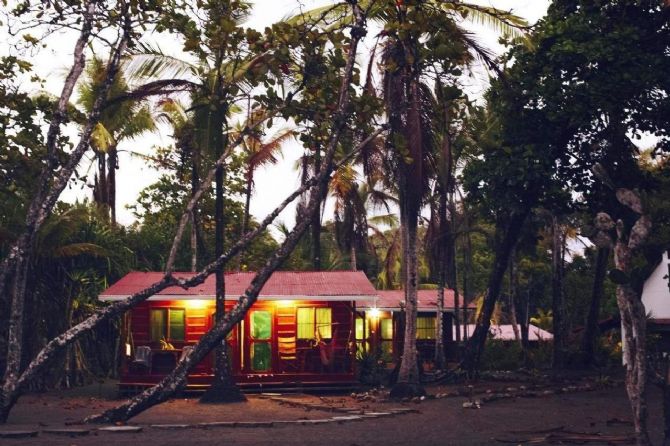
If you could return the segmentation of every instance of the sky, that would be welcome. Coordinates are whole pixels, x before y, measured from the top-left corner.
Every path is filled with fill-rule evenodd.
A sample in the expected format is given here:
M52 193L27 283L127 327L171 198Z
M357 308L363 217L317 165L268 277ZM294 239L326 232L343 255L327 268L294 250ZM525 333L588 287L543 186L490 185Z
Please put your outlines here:
M120 224L130 224L135 220L131 211L125 206L135 203L139 192L157 180L160 174L134 153L150 155L157 146L168 146L171 142L169 127L161 127L158 132L143 136L134 140L121 143L119 147L119 166L117 190L117 214ZM299 176L295 168L296 162L302 153L301 147L295 142L284 144L283 157L278 164L260 170L255 177L255 193L251 202L251 212L257 219L261 219L270 212L299 185ZM49 45L31 58L36 72L47 80L44 89L55 95L59 94L63 80L72 60L72 50L76 35L72 33L65 33L49 40ZM323 0L257 0L247 26L260 29L299 11L300 7L307 9L331 3ZM472 0L476 3L510 11L533 23L543 16L549 3L549 0ZM89 172L88 184L78 183L65 190L61 198L65 201L72 202L91 197L94 168L90 156L80 164L80 173ZM475 31L479 40L497 53L502 52L496 33L465 23L464 26ZM157 36L148 34L142 37L148 41L158 43L163 51L178 56L182 55L180 43L176 40L170 41L165 35ZM474 97L480 96L487 87L486 73L474 73L472 77L465 79L466 89ZM3 25L0 29L0 52L7 55L11 50L10 44L16 39L8 35ZM289 207L278 218L289 226L294 224L294 207ZM332 203L328 202L324 214L326 220L332 217ZM369 42L363 44L362 55L369 46Z

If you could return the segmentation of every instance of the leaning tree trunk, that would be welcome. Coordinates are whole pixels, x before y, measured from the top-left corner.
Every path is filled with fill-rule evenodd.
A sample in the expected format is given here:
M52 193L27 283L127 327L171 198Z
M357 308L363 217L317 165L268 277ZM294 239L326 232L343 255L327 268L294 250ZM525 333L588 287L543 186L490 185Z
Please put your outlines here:
M476 374L488 334L490 323L501 288L510 255L518 240L524 222L531 209L526 209L512 213L505 224L499 223L496 227L495 257L492 270L489 277L488 286L481 311L477 318L476 327L466 346L462 363L462 368L472 376Z
M6 422L9 412L18 398L21 387L21 372L26 283L36 235L55 205L60 195L67 185L80 160L88 149L91 134L106 101L106 96L113 79L118 71L121 58L131 33L128 11L123 11L124 23L123 35L112 52L107 67L104 80L80 137L79 141L66 160L59 166L57 146L61 124L65 121L68 102L85 64L85 56L84 51L91 33L93 16L96 6L96 2L89 2L83 15L82 29L75 46L73 66L67 76L47 133L47 160L37 182L37 190L32 200L27 213L25 230L12 245L7 255L0 266L0 284L4 284L6 279L12 277L12 282L8 288L9 294L5 299L10 305L8 326L6 362L0 393L0 423Z
M598 322L601 302L603 294L605 277L606 277L608 263L609 259L610 249L606 248L598 248L589 310L581 343L582 361L584 366L588 366L593 364L596 343L599 332Z

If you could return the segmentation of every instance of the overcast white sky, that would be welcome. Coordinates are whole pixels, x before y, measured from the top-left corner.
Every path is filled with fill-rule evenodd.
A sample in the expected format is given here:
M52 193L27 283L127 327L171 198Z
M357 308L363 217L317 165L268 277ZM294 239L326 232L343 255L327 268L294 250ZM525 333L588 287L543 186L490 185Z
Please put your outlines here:
M129 151L150 154L155 146L168 145L171 141L168 128L163 128L160 132L122 143L120 148L117 215L121 223L128 224L134 220L126 205L134 203L139 192L158 178L159 174L151 168L140 158L130 155ZM256 177L256 192L252 200L251 213L261 219L299 185L298 173L293 169L303 150L297 143L290 143L285 145L283 160L277 165L259 171ZM38 74L47 79L46 90L58 95L66 71L69 67L75 35L64 34L56 39L49 39L49 45L32 59ZM260 29L298 11L300 5L307 9L333 2L322 0L257 0L248 25ZM488 1L474 0L474 3L494 6L501 9L510 10L533 23L545 13L550 0L492 0ZM70 202L92 196L90 187L82 184L64 192L62 199ZM475 95L481 94L487 86L487 80L484 74L479 73L466 80L468 91ZM498 36L491 31L481 30L476 33L481 41L497 51L501 50L497 42ZM166 41L164 35L157 41L163 50L178 55L181 51L178 41ZM5 28L0 31L0 50L4 55L11 51ZM289 208L279 218L292 226L294 218L294 208ZM91 158L79 167L82 172L90 168ZM333 210L327 205L325 218L329 219ZM147 35L145 39L156 42L155 36ZM90 182L94 171L91 167Z

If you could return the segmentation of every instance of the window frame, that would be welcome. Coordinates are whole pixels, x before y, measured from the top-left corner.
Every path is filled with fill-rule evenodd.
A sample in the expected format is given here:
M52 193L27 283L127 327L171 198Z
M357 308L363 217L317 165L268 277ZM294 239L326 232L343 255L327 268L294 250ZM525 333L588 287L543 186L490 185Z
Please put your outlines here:
M421 316L417 316L416 331L416 339L422 341L434 341L436 338L436 332L435 334L437 324L436 321L437 316L429 316L423 315ZM431 321L430 327L419 327L419 319L427 320Z
M329 331L328 336L320 336L321 339L328 340L332 339L333 332L332 328L333 324L333 309L329 306L298 306L296 309L296 340L301 341L308 341L317 339L317 329L322 326L326 325L322 323L320 324L317 318L319 312L316 310L328 310L330 322L328 325ZM301 310L311 310L311 317L309 322L303 323L299 323L299 314ZM312 326L309 330L312 336L301 335L300 329L301 325L308 325L308 324Z
M182 307L158 307L149 309L149 341L155 343L159 343L163 338L168 342L173 343L185 343L187 338L187 326L186 319L187 321L186 308ZM154 339L152 331L152 313L156 311L165 312L165 333L162 339ZM172 338L171 322L170 315L172 311L183 311L183 339L176 339Z

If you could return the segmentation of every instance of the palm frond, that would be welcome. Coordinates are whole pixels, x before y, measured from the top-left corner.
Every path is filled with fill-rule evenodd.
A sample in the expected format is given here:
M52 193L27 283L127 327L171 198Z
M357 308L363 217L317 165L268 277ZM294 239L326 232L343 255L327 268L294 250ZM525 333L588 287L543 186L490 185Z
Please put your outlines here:
M134 49L123 65L123 70L129 81L134 82L151 78L169 79L184 78L193 80L197 78L198 66L192 63L164 53L160 47L152 45L146 42L139 42Z
M133 139L147 132L152 132L156 130L156 123L152 114L148 107L145 106L136 111L133 115L128 117L129 119L122 128L117 139Z
M73 243L58 247L50 254L55 258L68 258L86 255L96 257L109 257L109 252L99 245L91 243L82 242L80 243Z
M468 3L454 2L441 2L442 8L446 11L453 11L461 14L467 20L475 24L481 25L499 34L516 38L525 36L525 30L529 28L526 20L508 11L501 10L493 7Z

